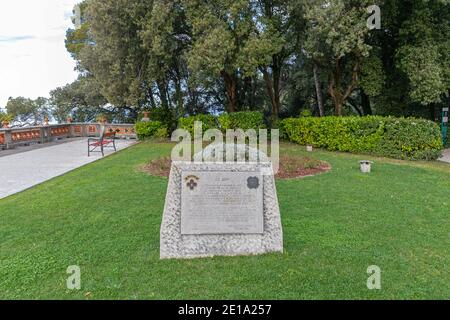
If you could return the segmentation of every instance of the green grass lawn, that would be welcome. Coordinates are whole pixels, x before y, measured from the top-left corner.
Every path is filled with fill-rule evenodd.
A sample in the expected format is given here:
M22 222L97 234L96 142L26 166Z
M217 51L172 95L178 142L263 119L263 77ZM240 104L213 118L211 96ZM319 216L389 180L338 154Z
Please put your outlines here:
M16 195L0 200L0 299L7 299L199 299L367 299L450 298L450 165L435 163L414 163L319 151L311 156L330 162L333 171L318 176L292 180L277 180L277 186L283 225L285 253L246 257L222 257L192 260L159 260L159 232L167 184L166 178L151 176L138 170L139 165L170 153L172 144L146 142L138 145ZM82 287L81 291L69 291L66 287L66 270L69 265L81 266ZM367 268L375 264L382 269L382 290L367 290ZM368 175L359 174L358 161L367 158L375 160L373 173ZM281 154L306 154L300 146L283 144Z

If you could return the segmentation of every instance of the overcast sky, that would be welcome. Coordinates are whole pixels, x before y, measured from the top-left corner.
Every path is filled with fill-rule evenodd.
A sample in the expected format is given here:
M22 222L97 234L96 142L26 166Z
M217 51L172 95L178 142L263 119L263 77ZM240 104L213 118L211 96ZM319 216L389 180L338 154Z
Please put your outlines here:
M74 69L75 63L66 50L64 42L66 30L72 26L71 18L73 6L81 0L0 0L0 108L5 107L9 97L23 96L33 98L40 96L48 97L49 91L57 87L62 86L75 80L77 75Z

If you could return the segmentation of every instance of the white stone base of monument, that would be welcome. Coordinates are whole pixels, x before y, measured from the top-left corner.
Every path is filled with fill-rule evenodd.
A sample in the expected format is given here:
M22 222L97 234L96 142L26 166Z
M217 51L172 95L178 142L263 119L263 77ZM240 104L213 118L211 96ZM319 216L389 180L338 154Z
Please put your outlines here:
M240 163L207 163L173 162L171 169L160 233L160 258L165 259L178 258L176 259L222 256L255 255L276 252L283 252L283 234L275 182L273 174L260 176L263 181L261 185L262 191L262 214L261 228L245 228L246 232L259 232L257 233L227 233L226 228L222 229L215 226L211 229L224 231L220 234L208 233L202 234L201 230L195 234L186 234L192 231L192 224L187 229L186 222L182 233L182 184L187 183L183 179L183 174L195 172L204 173L224 172L231 173L248 173L257 177L262 172L273 172L270 162L256 164ZM197 187L196 183L192 182L192 187ZM258 218L253 223L258 226Z

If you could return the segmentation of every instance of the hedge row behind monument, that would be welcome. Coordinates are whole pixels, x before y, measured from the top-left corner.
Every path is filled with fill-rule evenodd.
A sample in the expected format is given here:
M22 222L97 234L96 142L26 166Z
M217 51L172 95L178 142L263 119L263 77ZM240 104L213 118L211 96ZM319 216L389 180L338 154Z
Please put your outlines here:
M434 122L422 119L373 116L365 117L309 117L284 119L280 123L280 136L284 139L303 145L311 145L333 151L364 153L401 159L418 160L434 160L440 157L443 148L440 127Z

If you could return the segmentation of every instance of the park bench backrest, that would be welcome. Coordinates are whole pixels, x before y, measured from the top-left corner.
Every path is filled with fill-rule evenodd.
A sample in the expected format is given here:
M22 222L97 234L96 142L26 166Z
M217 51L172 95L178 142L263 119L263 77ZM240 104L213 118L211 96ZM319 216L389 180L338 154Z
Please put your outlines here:
M115 138L116 132L114 131L110 132L105 132L103 135L103 139L108 139Z

